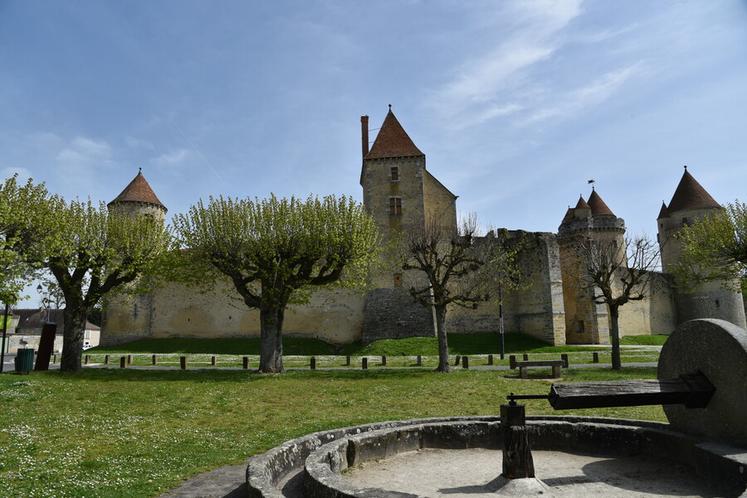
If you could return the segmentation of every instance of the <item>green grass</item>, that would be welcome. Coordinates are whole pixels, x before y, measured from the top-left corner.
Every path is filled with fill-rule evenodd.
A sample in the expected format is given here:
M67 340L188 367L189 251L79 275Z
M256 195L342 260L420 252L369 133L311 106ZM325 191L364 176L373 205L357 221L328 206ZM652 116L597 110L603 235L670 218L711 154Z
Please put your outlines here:
M658 334L656 335L641 335L625 336L621 338L621 345L663 345L669 337L669 335Z
M419 337L379 340L365 346L359 343L337 346L316 339L288 336L283 336L284 355L386 355L390 356L405 355L438 355L438 343L436 337ZM259 354L259 338L221 338L209 339L187 338L164 338L162 339L143 339L112 347L90 349L91 353L123 352L140 353L175 353L232 354L255 355ZM472 334L448 334L449 350L451 354L480 354L499 353L498 335L494 333L476 333ZM576 346L553 346L527 335L515 333L505 334L505 345L507 354L524 352L549 353L601 350L608 349L603 346L593 348Z
M545 394L549 389L549 380L516 380L513 372L460 371L445 375L423 370L405 371L341 371L293 372L280 375L264 375L234 371L186 372L88 369L77 375L61 375L55 372L0 376L0 480L3 484L3 496L152 496L177 485L187 477L222 465L242 463L246 457L312 431L376 421L420 417L460 415L495 415L508 392ZM655 369L630 369L617 373L607 370L564 370L565 381L655 377ZM661 407L630 407L613 409L581 410L571 413L664 421ZM545 401L532 400L526 409L530 415L553 412Z

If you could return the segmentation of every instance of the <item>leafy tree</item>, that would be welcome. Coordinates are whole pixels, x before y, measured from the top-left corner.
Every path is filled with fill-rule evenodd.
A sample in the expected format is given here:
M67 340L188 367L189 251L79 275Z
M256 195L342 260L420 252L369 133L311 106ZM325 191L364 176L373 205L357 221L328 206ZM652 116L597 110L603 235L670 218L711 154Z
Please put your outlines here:
M609 312L610 336L612 348L612 368L617 370L621 368L619 324L619 308L628 302L644 299L651 289L653 271L658 266L659 254L655 244L644 236L631 239L626 237L621 247L616 240L602 240L588 239L578 244L578 249L585 266L585 273L582 277L582 282L593 291L593 299L596 304L606 304Z
M365 277L368 265L374 258L377 234L373 220L353 198L328 196L321 199L310 197L304 201L296 198L278 199L274 195L267 199L244 200L225 198L210 198L207 204L200 201L184 215L177 215L174 220L175 228L188 260L207 263L229 278L247 306L259 309L261 330L260 372L279 372L283 371L282 352L282 329L285 309L292 298L304 299L303 291L313 286L337 285L360 285Z
M40 226L39 219L44 214L39 211L31 208L40 205L48 196L47 191L43 184L36 185L30 180L19 186L17 174L4 180L0 187L0 300L11 305L17 301L23 288L34 276L40 265L32 259L25 257L31 249L33 241L42 235L38 231Z
M691 289L702 283L710 281L722 281L727 285L733 285L738 289L740 280L736 277L747 275L747 204L737 201L683 228L676 234L682 245L681 255L673 270L676 277L677 284L686 289Z
M444 226L436 219L427 220L423 229L411 232L405 242L402 269L406 271L415 270L420 278L412 279L408 286L412 297L422 305L434 309L436 321L436 332L439 348L439 363L436 371L449 372L447 333L444 327L448 305L454 305L476 309L479 302L485 301L489 298L483 282L478 278L474 278L485 263L484 255L473 244L477 226L475 216L464 220L457 231Z
M13 251L30 267L44 267L53 275L65 301L61 371L78 371L81 367L81 357L86 317L104 295L133 281L146 270L167 247L169 236L162 223L145 216L132 217L121 214L109 214L105 205L79 201L65 202L60 196L50 196L42 184L35 185L30 181L22 187L6 181L3 197L7 212L3 225L6 241L11 239Z

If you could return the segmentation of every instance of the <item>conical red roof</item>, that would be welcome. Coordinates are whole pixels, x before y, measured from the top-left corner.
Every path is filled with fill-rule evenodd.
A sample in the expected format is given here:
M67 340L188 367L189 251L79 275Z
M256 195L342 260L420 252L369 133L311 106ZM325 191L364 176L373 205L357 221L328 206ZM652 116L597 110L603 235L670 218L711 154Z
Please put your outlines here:
M670 213L682 210L694 209L717 208L721 207L701 185L694 178L686 168L684 173L668 206L668 212Z
M603 215L611 216L615 216L614 214L598 194L594 189L593 189L588 201L588 204L591 210L593 216Z
M584 197L580 195L579 199L574 209L590 209L590 207L588 203L582 198Z
M424 155L415 145L390 109L369 152L366 154L365 159L371 159L397 157L405 157L422 156Z
M143 175L140 170L135 177L114 200L109 203L109 205L122 202L134 202L150 204L163 208L165 211L166 207L160 201Z
M669 217L669 212L667 207L665 203L663 202L658 216L656 220Z

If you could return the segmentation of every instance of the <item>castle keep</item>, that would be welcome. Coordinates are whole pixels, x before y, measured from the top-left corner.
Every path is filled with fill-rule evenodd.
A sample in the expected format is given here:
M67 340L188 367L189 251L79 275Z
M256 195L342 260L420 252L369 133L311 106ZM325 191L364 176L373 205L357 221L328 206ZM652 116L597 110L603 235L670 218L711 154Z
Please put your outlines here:
M614 241L623 248L625 225L594 188L588 199L580 198L574 207L567 210L556 233L508 231L508 237L524 240L519 260L527 286L504 297L504 319L507 332L522 332L553 344L578 343L606 344L610 340L606 305L593 304L590 291L579 284L578 276L584 262L571 246L581 238ZM446 229L457 230L456 196L426 169L426 155L415 145L390 108L370 149L368 116L361 116L362 165L360 178L364 204L375 220L386 243L395 235L423 229L428 220L436 220ZM745 328L745 312L741 294L719 282L709 283L687 293L677 292L668 273L677 261L680 249L675 233L683 226L722 208L686 169L668 206L663 204L657 220L663 272L655 274L645 300L629 302L620 309L620 334L671 333L678 324L692 318L722 318ZM146 295L115 297L106 303L100 344L111 345L140 338L260 336L259 312L245 306L227 279L208 292L169 282ZM306 305L290 305L284 319L284 334L317 338L338 344L351 342L434 334L432 311L412 301L400 271L391 268L372 277L375 288L364 293L346 289L322 289L315 291ZM109 205L110 210L165 219L166 208L140 172ZM476 310L451 307L447 315L446 331L466 333L498 330L498 305L484 302Z

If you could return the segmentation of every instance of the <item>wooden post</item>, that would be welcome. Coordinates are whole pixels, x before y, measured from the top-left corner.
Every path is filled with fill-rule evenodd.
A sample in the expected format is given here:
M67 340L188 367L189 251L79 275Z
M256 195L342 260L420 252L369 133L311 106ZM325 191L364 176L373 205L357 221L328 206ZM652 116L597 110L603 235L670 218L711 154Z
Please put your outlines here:
M461 357L460 355L456 355L455 362L454 361L454 366L458 366L459 365L461 361Z
M88 364L89 362L89 355L85 355L84 358L84 364Z
M120 357L120 368L126 368L126 358L127 357L124 356Z
M489 354L487 360L487 364L489 365L493 365L494 363L494 358L492 354Z
M351 356L349 355L346 356L346 361L345 366L350 366L351 364Z
M520 374L520 378L524 379L528 378L528 367L522 366L519 367Z
M387 367L387 357L384 355L382 355L381 358L381 365L385 367L386 365Z
M525 353L523 355L523 361L528 361L529 359L528 355L529 354Z
M509 363L510 369L515 369L516 367L516 356L514 355L509 355Z
M552 368L552 374L553 378L560 378L561 376L561 369L560 365L553 365Z
M107 365L109 364L109 355L107 355L109 354L105 355L104 360L104 364Z
M597 352L593 352L592 355L592 362L595 363L599 363L599 353Z
M152 365L156 365L157 363L157 356L156 354L152 354Z
M132 356L128 354L126 360L127 360L127 364L130 365L132 364Z
M503 433L503 462L502 475L507 479L529 478L535 476L533 461L528 439L528 434L525 422L525 406L512 403L501 405L501 429Z
M311 370L315 370L316 368L316 359L313 355L310 359L310 368Z
M56 362L56 354L53 354L52 363L53 364L57 363Z
M186 370L186 360L187 360L186 356L180 356L180 367L182 370Z
M361 360L361 365L363 370L367 370L368 368L368 361L367 357L363 357Z
M462 368L465 369L469 369L469 357L467 356L463 356L462 359Z
M242 366L244 370L247 370L249 366L249 360L248 356L244 356L242 359Z
M211 357L211 366L216 366L216 356L214 355L212 356Z
M418 366L418 367L422 366L422 355L417 355L416 360L416 366Z
M569 368L569 361L568 354L566 353L562 353L561 355L561 359L563 362L563 368Z

